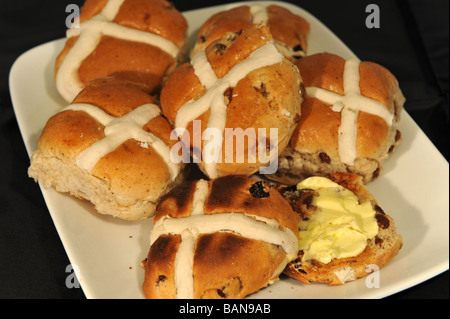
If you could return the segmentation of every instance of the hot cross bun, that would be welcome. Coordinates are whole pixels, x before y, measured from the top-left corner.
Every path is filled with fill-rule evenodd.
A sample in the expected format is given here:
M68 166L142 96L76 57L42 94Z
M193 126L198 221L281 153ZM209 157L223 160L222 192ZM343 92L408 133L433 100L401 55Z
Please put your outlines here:
M333 172L351 172L362 176L364 183L368 183L381 173L383 162L390 156L401 140L401 134L398 128L405 99L393 74L384 67L376 63L343 58L332 53L319 53L300 59L296 64L300 71L306 91L306 98L302 106L302 115L288 146L280 157L278 173L273 178L290 184L294 184L306 177L314 175L324 176Z
M289 9L274 4L266 6L256 3L255 4L238 6L224 11L219 12L210 17L201 27L197 35L195 45L191 53L191 56L197 52L206 48L209 44L218 39L228 32L238 32L253 25L261 23L266 24L272 33L275 44L281 53L293 62L304 56L307 52L310 27L309 22L299 15L292 13Z
M50 118L47 122L38 141L38 147L32 156L28 174L47 187L52 187L60 192L66 192L93 203L98 212L129 220L143 219L153 215L157 204L161 197L182 181L184 172L184 163L177 164L170 161L170 149L177 141L170 138L172 128L170 124L161 114L160 109L148 92L148 87L125 80L113 78L100 78L91 82L77 96L72 103Z
M300 117L300 107L303 100L300 75L297 68L278 51L266 26L255 25L236 33L231 31L194 55L189 63L182 64L169 78L161 92L161 105L164 113L176 129L186 130L189 134L186 143L191 149L195 162L209 178L213 178L233 174L249 176L259 171L261 167L270 166L286 146ZM212 133L218 133L212 139ZM262 155L267 156L261 160Z
M187 22L183 15L166 0L87 0L81 9L80 20L80 28L68 28L65 46L55 61L55 78L57 89L65 100L70 103L87 83L99 77L112 76L143 83L152 88L155 92L159 90L164 80L184 58L187 52Z
M299 217L277 190L261 181L243 176L233 175L218 178L210 181L200 180L184 183L165 196L158 207L153 231L150 239L151 245L147 258L144 262L145 274L143 289L146 298L185 298L189 299L212 298L242 298L276 281L288 262L296 258L298 250L298 235Z

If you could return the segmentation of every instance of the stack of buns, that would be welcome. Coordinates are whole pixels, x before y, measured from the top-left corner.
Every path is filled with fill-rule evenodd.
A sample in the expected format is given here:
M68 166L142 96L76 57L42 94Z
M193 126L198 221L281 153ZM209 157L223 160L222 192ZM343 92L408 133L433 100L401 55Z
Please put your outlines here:
M189 52L186 19L167 0L86 0L81 12L81 28L68 30L65 46L55 61L55 86L68 105L48 120L39 139L38 148L32 156L28 174L43 185L91 202L98 212L127 220L138 220L155 216L149 252L143 263L145 274L143 291L146 298L243 298L278 280L283 273L304 283L317 282L341 284L368 274L365 270L368 264L376 264L381 268L397 254L403 244L393 220L383 212L364 186L381 173L382 164L399 144L401 135L397 128L404 100L397 81L389 71L378 64L351 59L347 60L330 53L308 54L309 22L281 5L239 5L208 17L195 36L195 43ZM323 178L322 183L334 182L341 188L336 193L347 192L362 206L373 231L354 256L333 256L329 262L314 260L302 237L308 220L324 215L316 202L328 198L315 190L293 187L308 178ZM352 274L344 280L339 275L343 270Z
M186 55L187 37L187 22L183 15L165 0L87 0L81 10L80 28L68 29L65 45L55 62L55 84L58 91L69 105L49 119L38 141L38 149L32 154L29 176L58 191L68 193L91 202L99 213L106 214L128 220L138 220L153 216L160 198L181 182L185 174L184 163L173 163L170 159L170 149L177 142L171 138L172 127L162 114L155 90L162 85L166 78Z

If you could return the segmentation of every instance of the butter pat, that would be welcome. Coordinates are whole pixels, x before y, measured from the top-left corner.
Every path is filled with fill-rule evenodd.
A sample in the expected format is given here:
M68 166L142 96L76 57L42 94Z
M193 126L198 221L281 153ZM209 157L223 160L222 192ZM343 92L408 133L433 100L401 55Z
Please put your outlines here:
M297 185L297 189L311 189L316 191L320 195L314 196L311 205L318 207L309 220L303 220L300 224L300 232L299 249L304 252L303 260L316 260L325 264L336 258L343 258L356 256L363 252L367 245L367 241L375 237L378 232L378 226L375 217L375 212L370 202L360 204L356 195L349 190L326 178L322 177L311 177L303 181Z

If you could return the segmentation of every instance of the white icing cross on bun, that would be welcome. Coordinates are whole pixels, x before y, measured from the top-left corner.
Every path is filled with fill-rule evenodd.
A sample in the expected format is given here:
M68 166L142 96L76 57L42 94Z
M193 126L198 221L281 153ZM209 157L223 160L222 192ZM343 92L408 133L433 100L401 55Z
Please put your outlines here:
M331 109L335 112L341 112L341 123L338 132L339 155L342 162L349 165L353 165L356 157L356 145L357 123L358 115L360 111L375 115L382 118L390 126L392 125L394 116L385 105L377 101L361 95L359 84L360 79L359 70L360 61L356 58L346 59L343 77L344 96L343 96L321 88L313 87L306 87L306 92L308 96L318 99L328 104L332 105Z
M158 106L154 104L144 104L138 107L121 117L113 117L94 105L82 103L76 103L68 106L62 110L82 111L88 114L104 126L104 130L105 138L96 142L79 154L77 158L77 165L84 170L91 171L99 160L104 156L112 151L128 139L134 139L141 142L141 147L147 147L151 146L161 157L166 163L169 169L172 181L176 178L180 170L179 164L173 163L170 159L170 148L160 139L151 133L143 130L143 126L147 124L152 119L160 115L160 110Z
M255 24L262 23L267 24L268 20L267 8L259 4L255 4L251 6L250 5L250 10L252 17L252 22Z
M194 295L194 287L193 268L196 243L200 234L210 234L218 232L226 232L236 234L251 239L264 241L275 245L279 245L287 254L296 254L298 250L298 240L295 234L288 228L284 227L274 219L254 215L232 212L228 213L204 214L204 206L208 191L208 182L204 180L197 181L193 199L193 207L190 216L179 218L172 218L167 215L161 218L155 223L154 228L150 237L150 246L162 235L181 235L181 243L176 254L174 270L174 275L176 290L176 298L192 299Z
M173 57L177 56L179 49L173 42L159 35L123 26L116 23L112 22L117 14L120 8L125 0L109 0L100 14L80 24L80 28L72 28L67 30L67 38L79 36L79 38L72 49L68 53L61 65L56 76L56 86L63 97L68 101L72 101L75 96L83 87L78 75L77 71L83 60L89 56L94 51L102 36L106 35L125 40L143 43L158 47Z
M231 69L226 75L219 79L213 70L204 50L197 52L192 58L191 63L197 76L202 84L207 90L205 94L198 99L189 101L180 108L176 116L175 123L175 128L186 128L189 123L210 109L210 116L207 124L207 128L216 128L223 134L225 127L227 115L227 107L223 97L226 90L230 87L235 87L240 80L244 78L251 72L260 68L276 64L281 62L283 58L272 41L267 43L251 53L249 57L235 65ZM206 172L210 178L217 178L217 161L210 158L217 157L217 154L205 154L205 166ZM209 148L212 150L221 150L223 137L219 139L212 138L208 143L213 143L214 147Z

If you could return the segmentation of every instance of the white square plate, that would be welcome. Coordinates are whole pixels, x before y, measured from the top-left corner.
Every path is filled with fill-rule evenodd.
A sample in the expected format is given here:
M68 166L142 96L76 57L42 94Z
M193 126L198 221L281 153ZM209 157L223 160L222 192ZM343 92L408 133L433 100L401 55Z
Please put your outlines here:
M390 295L420 283L448 269L449 253L449 174L447 162L405 111L400 127L404 140L394 154L385 164L385 170L381 177L367 186L374 195L382 208L393 217L404 240L404 245L398 256L379 272L379 288L374 287L364 278L344 285L331 287L323 284L305 285L284 276L276 283L248 297L251 298L378 298ZM152 229L153 220L129 222L96 213L90 204L52 190L41 188L50 213L72 264L78 266L78 277L87 298L143 298L141 286L145 275L139 263L146 257L149 247L149 236ZM49 117L66 105L56 90L53 80L54 61L64 44L64 38L41 45L26 52L17 59L10 72L10 88L13 105L21 133L29 155L35 150L41 131ZM355 55L336 36L311 14L292 4L276 2L308 20L311 26L308 54L326 51L348 58ZM191 44L199 27L211 15L244 2L184 12L190 26L189 31ZM265 6L274 2L261 1Z

